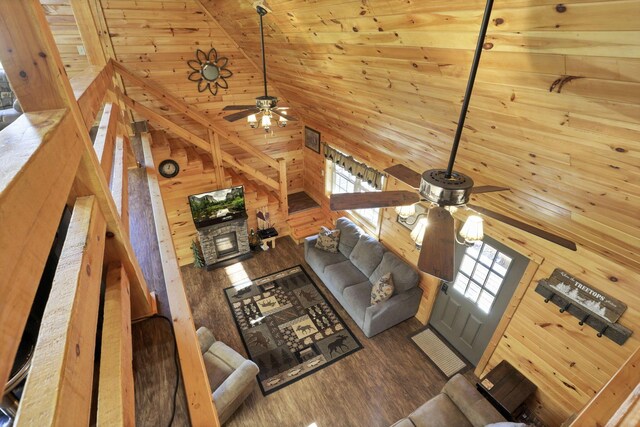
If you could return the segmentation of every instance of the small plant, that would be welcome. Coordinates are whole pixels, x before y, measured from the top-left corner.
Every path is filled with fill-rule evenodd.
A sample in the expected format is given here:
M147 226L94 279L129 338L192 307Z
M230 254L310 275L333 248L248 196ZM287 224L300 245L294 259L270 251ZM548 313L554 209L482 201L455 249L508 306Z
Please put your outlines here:
M191 248L193 252L194 258L194 266L197 268L204 268L205 266L205 262L200 248L198 244L195 240L192 240Z

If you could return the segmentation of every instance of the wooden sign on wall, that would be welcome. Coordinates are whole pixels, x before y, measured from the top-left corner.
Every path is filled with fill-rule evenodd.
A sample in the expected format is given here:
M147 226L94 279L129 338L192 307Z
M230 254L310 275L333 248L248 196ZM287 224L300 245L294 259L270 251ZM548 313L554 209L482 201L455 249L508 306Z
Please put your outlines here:
M574 277L560 269L555 269L552 274L546 282L551 287L559 294L563 295L567 299L571 301L576 305L612 323L616 323L627 308L626 304L602 292L583 282L579 281Z

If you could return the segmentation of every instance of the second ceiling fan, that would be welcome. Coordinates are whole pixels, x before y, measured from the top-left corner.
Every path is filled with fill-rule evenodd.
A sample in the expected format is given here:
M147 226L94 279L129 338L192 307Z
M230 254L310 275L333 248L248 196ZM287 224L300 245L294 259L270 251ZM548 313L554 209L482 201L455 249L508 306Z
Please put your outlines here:
M256 98L256 105L237 105L227 106L222 109L226 111L233 110L243 110L223 117L226 121L233 122L248 117L248 122L251 128L256 128L262 126L268 133L273 125L274 114L278 119L276 124L280 127L285 127L288 121L297 121L297 119L284 113L289 107L277 107L278 98L273 96L268 95L265 51L263 23L263 17L269 12L266 8L257 3L256 10L259 16L263 73L264 95ZM262 114L261 120L258 122L257 114Z
M330 206L332 210L348 210L412 205L420 201L429 201L428 224L422 242L418 263L418 268L422 271L446 281L453 281L455 273L455 252L456 236L455 223L451 210L456 207L465 207L492 218L572 250L576 250L575 243L562 237L488 209L468 204L471 194L510 190L504 187L488 186L475 187L471 177L453 170L455 160L481 55L485 37L494 0L487 0L478 40L453 143L447 169L432 169L419 174L404 165L396 165L384 170L390 175L416 189L416 191L393 191L332 194L330 198Z

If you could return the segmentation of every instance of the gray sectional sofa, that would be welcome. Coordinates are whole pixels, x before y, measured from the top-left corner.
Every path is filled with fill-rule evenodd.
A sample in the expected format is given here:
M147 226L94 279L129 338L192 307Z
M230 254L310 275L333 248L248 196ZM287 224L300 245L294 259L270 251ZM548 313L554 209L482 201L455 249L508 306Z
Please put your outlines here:
M420 277L415 269L386 248L375 239L362 232L353 222L346 218L339 218L336 226L341 232L338 253L331 253L315 248L317 236L308 237L304 242L305 257L306 261L368 338L375 335L415 315L419 307L422 291L418 286ZM372 285L382 276L391 271L395 289L393 296L387 301L371 306L370 301Z
M470 382L460 374L455 374L445 385L442 392L422 405L407 417L395 423L392 427L483 427L487 426L498 427L526 427L526 424L514 423L508 423L500 414L476 389Z

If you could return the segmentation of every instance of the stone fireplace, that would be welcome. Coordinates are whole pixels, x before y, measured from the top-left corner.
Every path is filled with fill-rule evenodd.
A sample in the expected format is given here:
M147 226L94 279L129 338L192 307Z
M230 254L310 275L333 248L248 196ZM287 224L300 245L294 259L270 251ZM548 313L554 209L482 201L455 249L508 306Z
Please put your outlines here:
M197 229L207 269L215 268L225 261L243 256L250 255L249 241L247 229L247 218L241 218Z

